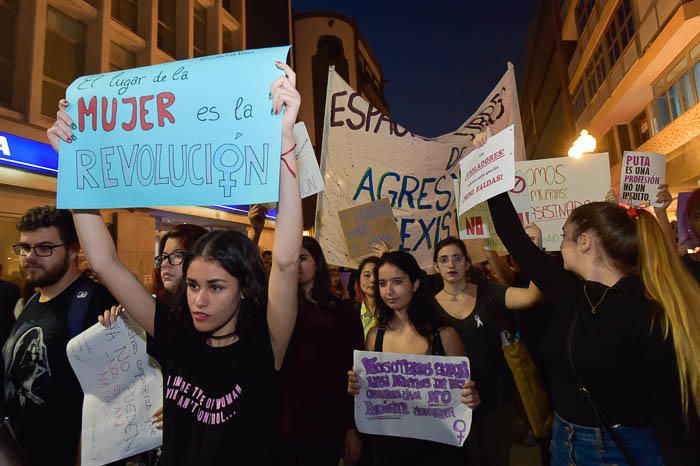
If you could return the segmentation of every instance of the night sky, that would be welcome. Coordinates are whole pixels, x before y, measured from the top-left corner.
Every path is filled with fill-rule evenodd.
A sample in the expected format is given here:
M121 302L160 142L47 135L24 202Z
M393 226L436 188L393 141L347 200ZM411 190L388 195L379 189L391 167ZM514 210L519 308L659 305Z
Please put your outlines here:
M410 1L382 0L291 0L294 12L335 11L354 18L381 66L386 80L385 93L393 119L420 135L434 137L454 130L472 114L505 72L508 60L514 63L519 83L527 29L537 0L474 1L458 0Z

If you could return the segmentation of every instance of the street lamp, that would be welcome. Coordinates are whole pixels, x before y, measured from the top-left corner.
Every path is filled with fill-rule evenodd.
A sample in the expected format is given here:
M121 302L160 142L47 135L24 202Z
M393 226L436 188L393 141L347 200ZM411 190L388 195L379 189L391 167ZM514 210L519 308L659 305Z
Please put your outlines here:
M596 147L596 139L591 135L585 129L581 131L580 136L576 139L571 147L568 152L569 157L577 158L581 158L584 153L589 153L595 151Z

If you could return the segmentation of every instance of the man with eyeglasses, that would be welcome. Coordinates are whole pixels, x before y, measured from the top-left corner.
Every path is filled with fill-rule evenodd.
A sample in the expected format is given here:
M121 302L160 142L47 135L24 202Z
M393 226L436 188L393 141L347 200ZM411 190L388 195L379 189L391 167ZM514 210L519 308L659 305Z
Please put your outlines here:
M18 257L24 278L39 290L27 302L3 348L5 383L5 413L9 418L21 446L33 466L73 466L78 464L83 392L67 360L66 346L69 339L97 322L97 316L116 303L107 290L82 274L78 266L79 244L71 213L48 206L34 207L26 212L16 225L21 237L12 248Z

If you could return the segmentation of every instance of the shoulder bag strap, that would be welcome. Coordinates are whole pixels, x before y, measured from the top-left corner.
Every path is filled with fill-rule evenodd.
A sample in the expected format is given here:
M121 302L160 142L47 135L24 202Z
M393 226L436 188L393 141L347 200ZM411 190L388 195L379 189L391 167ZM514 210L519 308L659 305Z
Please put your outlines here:
M573 374L579 386L578 390L584 395L593 412L600 429L608 433L622 454L629 466L636 466L637 464L617 432L604 419L604 415L593 399L592 395L583 382L576 370L573 361L573 352L572 347L574 332L580 313L580 308L577 308L570 324L566 345L568 361Z

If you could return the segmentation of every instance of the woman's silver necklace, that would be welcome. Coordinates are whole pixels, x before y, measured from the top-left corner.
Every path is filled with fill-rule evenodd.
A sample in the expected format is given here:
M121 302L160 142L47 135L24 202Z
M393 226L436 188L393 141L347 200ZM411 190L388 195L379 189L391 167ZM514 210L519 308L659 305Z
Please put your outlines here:
M462 289L455 293L452 293L448 291L445 289L443 289L444 292L452 297L450 301L453 302L457 302L457 296L463 292L468 286L469 285L465 285Z
M605 298L608 292L611 288L606 288L601 298L595 306L593 304L587 292L587 283L588 282L584 283L584 293L591 308L591 313L595 315L597 311L597 309L603 301Z

